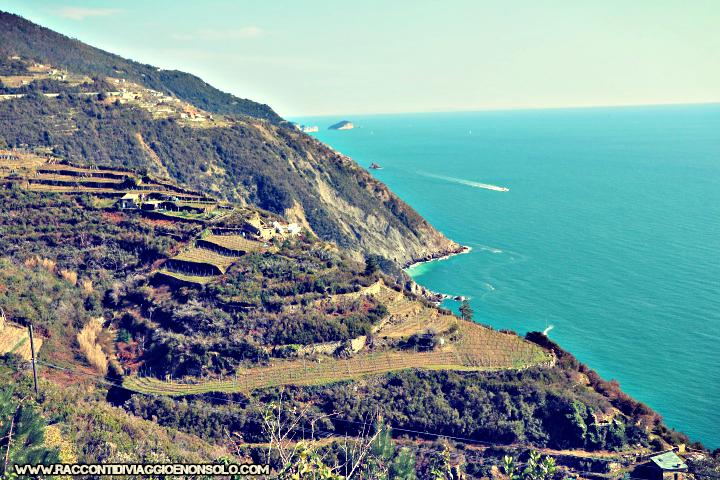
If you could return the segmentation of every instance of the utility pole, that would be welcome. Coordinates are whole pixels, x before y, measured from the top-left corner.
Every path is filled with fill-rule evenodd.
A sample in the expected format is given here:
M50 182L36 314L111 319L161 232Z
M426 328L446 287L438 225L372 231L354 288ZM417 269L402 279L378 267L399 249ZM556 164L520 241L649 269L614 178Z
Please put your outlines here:
M36 362L34 344L33 327L30 323L29 330L31 347L32 369L33 369L34 385L36 395L38 395L38 386L36 370Z

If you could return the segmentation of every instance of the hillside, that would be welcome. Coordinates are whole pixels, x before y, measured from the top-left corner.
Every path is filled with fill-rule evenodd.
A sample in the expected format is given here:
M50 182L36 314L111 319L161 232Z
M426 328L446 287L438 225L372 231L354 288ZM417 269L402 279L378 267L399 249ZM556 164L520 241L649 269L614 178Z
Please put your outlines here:
M148 81L148 75L117 79L126 73L110 72L113 76L93 81L74 74L73 65L82 63L86 75L108 62L108 53L92 50L93 55L85 55L85 49L93 49L72 39L73 48L57 49L56 34L5 13L3 28L9 40L2 45L21 60L8 60L6 73L20 73L21 68L32 69L36 58L46 55L69 66L67 75L32 75L20 86L5 90L13 95L0 103L0 144L33 152L48 152L75 160L104 165L143 169L231 201L261 207L309 228L322 239L339 244L359 260L368 254L375 254L402 265L459 251L460 247L444 237L411 208L351 159L338 154L325 145L302 133L263 120L233 115L206 102L176 103L176 99L185 99L175 89L170 97L164 86ZM1 80L9 84L23 75L5 75ZM62 50L64 57L44 52ZM190 88L181 75L175 80ZM97 55L106 63L89 61Z
M206 86L193 91L200 81L180 72L173 77L58 35L12 15L2 14L0 129L0 410L36 432L22 437L43 455L71 463L270 462L276 470L288 459L270 448L280 433L267 425L289 425L285 439L324 438L311 446L338 469L352 458L404 464L405 478L426 477L446 446L453 449L452 467L472 478L498 477L496 466L505 453L519 457L529 448L545 448L547 455L588 456L578 468L576 458L567 461L559 477L583 473L588 465L613 478L642 455L690 441L683 434L668 430L658 415L536 331L523 337L459 318L410 291L399 266L462 250L355 162L301 132L284 128L269 110L238 102ZM26 327L34 326L41 392L35 396L27 363ZM23 448L11 449L10 421L0 424L0 449L13 462L23 458ZM384 448L376 444L359 454L349 435L361 439L369 432L386 432ZM55 445L42 439L41 431L54 433ZM363 478L380 478L366 467L362 466ZM386 424L396 431L394 442Z
M525 339L461 319L408 292L368 264L357 263L336 246L288 225L283 218L260 209L228 204L130 169L90 167L6 150L0 153L0 166L7 172L0 195L0 303L7 319L0 343L13 349L22 340L23 325L33 323L39 343L40 377L68 387L96 377L111 384L107 399L123 409L113 409L97 398L83 402L83 415L70 418L67 410L56 410L57 399L83 395L73 387L62 395L46 381L41 403L55 421L78 422L83 432L76 444L86 461L111 461L116 453L93 448L88 417L103 410L102 431L147 420L168 427L186 442L222 443L216 424L245 437L251 450L265 441L257 423L243 419L256 415L256 404L287 396L285 401L315 415L338 417L322 425L325 432L347 433L346 421L359 422L377 407L396 429L473 438L484 441L592 451L635 448L687 441L685 437L665 429L659 416L537 333ZM19 367L20 358L10 355L0 373ZM190 458L164 447L157 453L172 458ZM17 370L15 380L29 388L28 376ZM124 438L123 452L132 446L129 439L115 431L113 438ZM83 346L89 331L92 349ZM153 398L159 394L174 397L164 400Z

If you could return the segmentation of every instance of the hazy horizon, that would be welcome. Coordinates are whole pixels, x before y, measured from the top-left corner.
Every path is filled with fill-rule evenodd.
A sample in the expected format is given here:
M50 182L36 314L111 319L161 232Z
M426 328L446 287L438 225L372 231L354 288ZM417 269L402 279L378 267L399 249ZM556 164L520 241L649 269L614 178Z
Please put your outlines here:
M592 105L549 107L520 107L496 108L465 110L416 111L396 112L373 112L333 113L310 115L305 115L301 114L284 116L285 119L302 118L317 118L338 116L346 116L348 117L357 115L368 116L393 115L407 115L467 113L514 111L547 110L584 109L602 108L625 107L679 106L686 105L707 105L720 104L720 101L708 101L710 102L662 103L634 104ZM352 121L350 118L344 120Z

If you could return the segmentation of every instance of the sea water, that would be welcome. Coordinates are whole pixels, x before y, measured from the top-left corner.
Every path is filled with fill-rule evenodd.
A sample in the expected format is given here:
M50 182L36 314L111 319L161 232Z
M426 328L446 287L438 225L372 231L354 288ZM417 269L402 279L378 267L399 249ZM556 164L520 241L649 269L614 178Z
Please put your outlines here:
M370 171L448 237L473 249L469 253L415 266L407 271L419 283L439 293L469 297L478 322L519 332L542 331L606 379L616 379L627 393L659 412L668 425L713 448L720 447L720 236L720 104L388 115L346 117L356 129L329 132L326 127L343 119L339 116L291 119L296 122L321 128L314 136L367 168L375 161L383 169ZM460 302L448 300L442 305L457 311Z

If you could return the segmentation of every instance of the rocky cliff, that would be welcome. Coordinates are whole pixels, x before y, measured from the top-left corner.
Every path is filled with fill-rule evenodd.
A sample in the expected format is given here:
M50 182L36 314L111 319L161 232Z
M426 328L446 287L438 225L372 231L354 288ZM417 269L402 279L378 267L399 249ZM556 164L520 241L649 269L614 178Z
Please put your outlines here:
M316 140L301 134L288 134L276 128L274 133L285 139L285 144L294 150L293 167L307 182L312 195L324 208L323 216L335 226L332 233L322 230L317 233L325 239L332 240L352 251L354 257L360 258L365 254L377 254L393 261L403 267L413 263L432 259L462 251L462 247L444 236L388 188L350 158L341 155ZM313 211L308 212L301 199L284 209L283 214L291 221L311 227L321 222L312 220ZM295 148L296 141L305 144L302 150Z

